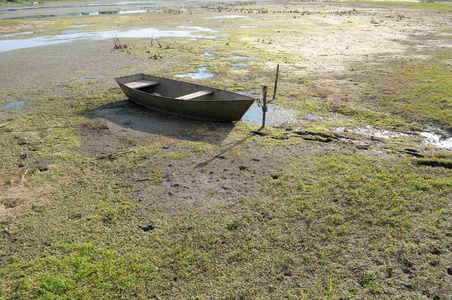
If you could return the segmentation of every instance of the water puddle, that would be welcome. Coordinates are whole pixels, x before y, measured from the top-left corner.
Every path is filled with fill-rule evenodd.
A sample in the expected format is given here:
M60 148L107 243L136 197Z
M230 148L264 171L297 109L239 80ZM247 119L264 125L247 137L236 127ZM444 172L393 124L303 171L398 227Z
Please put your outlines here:
M319 101L323 99L320 97L309 97L304 100L306 101Z
M9 111L19 110L23 108L25 105L26 101L22 100L19 100L11 102L5 104L2 106L0 106L0 110Z
M47 5L40 5L14 7L10 7L5 9L0 9L0 14L4 15L2 19L19 19L36 18L57 17L75 15L90 15L113 14L140 13L144 13L150 11L142 8L147 5L154 5L154 2L148 1L123 1L121 2L116 2L84 3L86 2L78 3L54 3ZM135 9L129 10L121 10L117 8L124 6ZM97 7L110 8L110 10L102 11ZM75 12L71 13L66 12L68 9L75 10ZM53 14L48 14L49 11L56 12Z
M310 113L306 113L305 116L306 119L310 121L323 121L321 122L325 121L326 122L331 121L331 119L329 120L326 118L325 117Z
M238 15L223 15L219 16L209 17L211 19L230 19L241 18L249 20L250 20L254 19L248 16Z
M71 32L58 35L29 38L10 39L0 40L0 52L4 52L26 48L29 48L41 46L46 46L76 41L79 40L101 40L117 38L161 38L165 37L184 38L196 38L213 39L217 36L209 36L202 33L207 32L215 32L209 28L199 27L193 27L191 28L180 28L183 29L189 29L187 30L160 30L156 28L141 28L122 31L114 30L115 31L92 32Z
M427 144L435 146L439 148L444 148L451 149L452 151L452 137L446 137L445 135L431 132L421 132L420 135L424 138L424 142Z
M50 37L38 37L36 38L22 39L0 40L0 52L5 52L24 48L28 48L46 45L46 46L51 45L62 43L62 41L56 40L54 40Z
M0 36L0 37L4 38L7 37L11 37L15 36L22 35L32 34L34 32L30 31L28 32L23 32L8 34Z
M90 16L105 15L124 14L130 14L145 13L150 11L148 10L118 10L114 11L102 11L88 12L84 12L78 13L75 15L82 16Z
M174 77L181 78L203 79L211 78L215 76L215 75L216 74L207 72L208 68L206 67L200 67L202 68L198 68L198 72L196 73L190 73L184 74L174 75Z
M245 63L237 63L232 65L234 66L232 67L248 67L249 65Z
M76 80L76 82L92 81L96 81L104 78L107 76L101 75L99 76L98 76L94 78L92 78L82 77Z
M216 33L219 31L207 27L195 26L191 26L181 25L176 28L187 29L197 31L203 32Z
M302 119L298 117L299 113L297 111L283 108L279 106L272 104L267 104L266 123L267 125L271 125L278 126L288 124L297 124L304 123ZM253 125L262 125L262 108L257 105L258 104L253 104L251 107L242 118L242 121L246 122Z
M121 1L119 2L111 2L91 3L81 5L83 6L116 6L135 5L149 5L154 3L151 1Z
M207 51L204 51L203 55L206 56L210 57L214 57L216 55Z
M91 27L96 25L94 24L80 24L82 25L77 25L66 27L69 28L78 28Z
M359 127L354 129L350 129L343 127L336 128L335 133L341 133L349 131L363 135L376 138L383 138L387 139L402 138L404 137L409 138L421 138L423 143L428 146L433 146L446 149L452 150L452 137L444 131L437 129L432 129L428 131L418 132L396 132L388 130L376 128L370 125L363 127Z
M236 55L236 56L229 57L228 59L237 60L253 60L257 59L255 57L251 57L243 56Z
M360 127L353 129L349 129L345 127L342 127L336 128L335 132L337 133L341 133L349 131L363 135L378 138L382 138L391 139L401 137L410 137L411 135L407 133L396 132L383 129L376 128L370 125L368 125L364 127Z

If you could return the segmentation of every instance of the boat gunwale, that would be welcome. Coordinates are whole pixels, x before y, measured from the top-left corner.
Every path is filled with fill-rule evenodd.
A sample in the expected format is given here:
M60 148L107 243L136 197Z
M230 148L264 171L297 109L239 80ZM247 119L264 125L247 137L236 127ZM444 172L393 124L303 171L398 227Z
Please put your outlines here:
M195 99L197 98L191 99L179 99L162 95L155 95L151 93L143 91L139 89L130 87L125 84L127 83L122 82L121 79L127 78L138 75L142 75L143 77L147 74L141 73L137 73L137 74L120 77L115 78L116 82L121 85L128 89L133 90L142 94L151 96L153 97L166 99L174 101L189 102L224 102L247 101L256 101L257 99L249 96L226 90L207 86L202 85L195 83L167 78L157 76L149 75L153 77L184 84L191 85L215 91L219 91L231 94L240 95L238 96L249 98L247 99L232 99L228 98L222 99Z

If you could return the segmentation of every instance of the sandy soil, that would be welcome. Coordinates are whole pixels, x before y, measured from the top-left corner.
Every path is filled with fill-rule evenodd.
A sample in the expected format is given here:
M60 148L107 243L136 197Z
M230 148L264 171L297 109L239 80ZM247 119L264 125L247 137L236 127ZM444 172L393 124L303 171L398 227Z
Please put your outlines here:
M259 43L253 38L244 38L248 42L269 51L283 51L303 57L303 61L289 67L301 77L309 78L324 90L330 103L340 104L346 102L353 107L353 102L359 102L362 95L362 85L359 78L367 76L368 66L373 64L376 56L390 60L396 60L400 58L425 58L415 52L422 49L452 49L452 45L448 36L444 34L444 29L451 27L450 14L431 11L375 9L370 6L364 5L354 8L346 8L337 5L331 7L338 10L335 18L326 18L321 15L311 18L315 21L331 22L326 26L312 30L302 30L289 34L277 31L272 37L271 43ZM350 26L342 29L340 20Z

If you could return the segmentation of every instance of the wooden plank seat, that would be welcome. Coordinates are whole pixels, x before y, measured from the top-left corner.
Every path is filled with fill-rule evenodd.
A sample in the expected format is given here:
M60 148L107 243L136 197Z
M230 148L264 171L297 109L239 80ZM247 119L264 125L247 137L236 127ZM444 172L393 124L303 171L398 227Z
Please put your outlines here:
M148 87L153 86L155 86L159 84L159 82L156 82L144 80L138 80L140 81L131 82L124 84L130 88L136 89Z
M211 94L214 92L210 90L201 90L196 92L184 95L177 97L174 99L185 100L189 100L206 95Z

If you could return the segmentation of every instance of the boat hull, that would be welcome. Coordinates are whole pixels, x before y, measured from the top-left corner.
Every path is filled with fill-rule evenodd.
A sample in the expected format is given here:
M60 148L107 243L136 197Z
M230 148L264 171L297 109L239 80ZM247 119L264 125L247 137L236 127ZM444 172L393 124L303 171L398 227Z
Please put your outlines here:
M131 100L138 104L154 110L160 111L196 119L218 121L239 121L256 99L239 94L223 90L191 83L159 77L143 74L136 74L115 79L124 94Z

